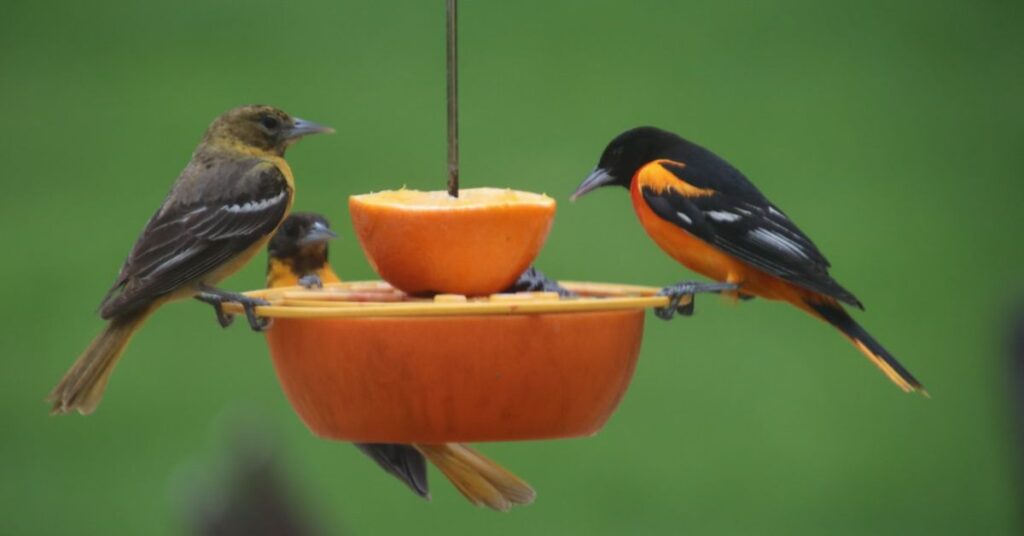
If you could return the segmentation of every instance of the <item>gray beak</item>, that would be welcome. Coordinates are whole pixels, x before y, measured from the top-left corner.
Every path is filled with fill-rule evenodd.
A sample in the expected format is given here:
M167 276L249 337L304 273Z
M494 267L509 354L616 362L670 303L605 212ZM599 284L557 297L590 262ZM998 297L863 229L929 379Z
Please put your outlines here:
M294 125L288 129L286 136L289 139L294 140L308 135L326 133L328 134L336 132L333 128L324 126L299 118L294 118Z
M616 182L618 179L605 169L599 168L595 168L583 182L579 185L574 193L570 196L570 201L574 201L585 194L600 187Z
M338 237L338 235L321 222L315 222L310 230L301 240L301 245L309 245L327 241Z

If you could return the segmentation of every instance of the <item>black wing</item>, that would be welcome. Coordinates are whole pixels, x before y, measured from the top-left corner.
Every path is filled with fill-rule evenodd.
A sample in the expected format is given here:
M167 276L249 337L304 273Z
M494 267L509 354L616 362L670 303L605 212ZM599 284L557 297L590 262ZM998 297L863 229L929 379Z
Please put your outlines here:
M808 237L781 211L752 187L738 195L729 195L717 189L710 195L687 196L669 189L659 192L646 188L641 191L648 206L660 217L730 254L764 271L807 289L824 294L851 305L863 308L859 300L835 281L828 273L830 263ZM692 185L684 175L686 167L666 162L652 164L660 167L659 173L670 172L679 180Z
M414 446L401 444L361 443L354 443L356 447L376 462L383 470L399 479L418 495L429 499L429 488L427 478L426 459Z
M254 158L215 163L202 169L187 168L158 212L151 218L125 262L116 282L102 302L100 312L104 319L136 311L155 300L205 276L269 235L285 217L292 193L281 171L273 164Z

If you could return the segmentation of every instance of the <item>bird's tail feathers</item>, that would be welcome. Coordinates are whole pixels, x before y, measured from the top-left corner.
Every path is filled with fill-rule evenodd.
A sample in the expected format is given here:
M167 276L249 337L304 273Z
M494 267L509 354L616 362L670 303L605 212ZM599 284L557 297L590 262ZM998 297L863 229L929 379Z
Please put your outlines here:
M894 356L887 350L848 314L842 306L834 302L816 301L805 301L810 312L837 328L896 385L906 392L919 392L928 397L928 393L918 380L896 360Z
M75 410L84 415L92 413L100 402L111 372L134 334L142 326L152 310L147 308L130 316L113 318L75 362L46 399L52 403L51 414L64 414Z
M415 445L452 483L468 500L478 506L485 506L500 511L506 511L515 505L524 505L532 503L536 495L534 490L528 484L512 473L473 449L457 443L445 444L421 444Z

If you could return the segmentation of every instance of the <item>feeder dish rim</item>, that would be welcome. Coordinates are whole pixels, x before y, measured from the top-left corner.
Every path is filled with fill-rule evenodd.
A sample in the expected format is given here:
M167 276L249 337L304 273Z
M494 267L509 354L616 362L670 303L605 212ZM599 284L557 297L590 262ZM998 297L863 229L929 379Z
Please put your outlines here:
M248 291L245 295L267 300L271 305L256 307L255 314L270 318L328 318L407 317L552 314L631 310L668 306L668 297L657 295L659 287L587 282L561 281L563 287L576 293L580 297L562 298L555 293L531 292L511 294L499 294L478 298L468 298L458 295L440 295L433 298L409 298L383 281L357 281L328 284L322 289L306 289L302 287L288 287ZM236 303L225 303L224 308L227 313L243 314L242 307Z

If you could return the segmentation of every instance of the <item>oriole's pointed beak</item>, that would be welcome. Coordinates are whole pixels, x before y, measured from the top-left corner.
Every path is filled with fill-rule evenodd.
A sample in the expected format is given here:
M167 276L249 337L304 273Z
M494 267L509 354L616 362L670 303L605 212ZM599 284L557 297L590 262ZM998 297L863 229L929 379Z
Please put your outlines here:
M314 222L313 226L310 229L302 238L300 243L304 246L328 241L338 237L338 235L321 222Z
M570 201L574 201L587 193L596 189L616 182L617 178L605 169L599 167L594 169L584 181L579 185L574 193L570 196Z
M334 133L335 129L302 119L298 118L294 118L294 125L287 130L286 137L289 139L297 139L308 135L325 133L327 134Z

